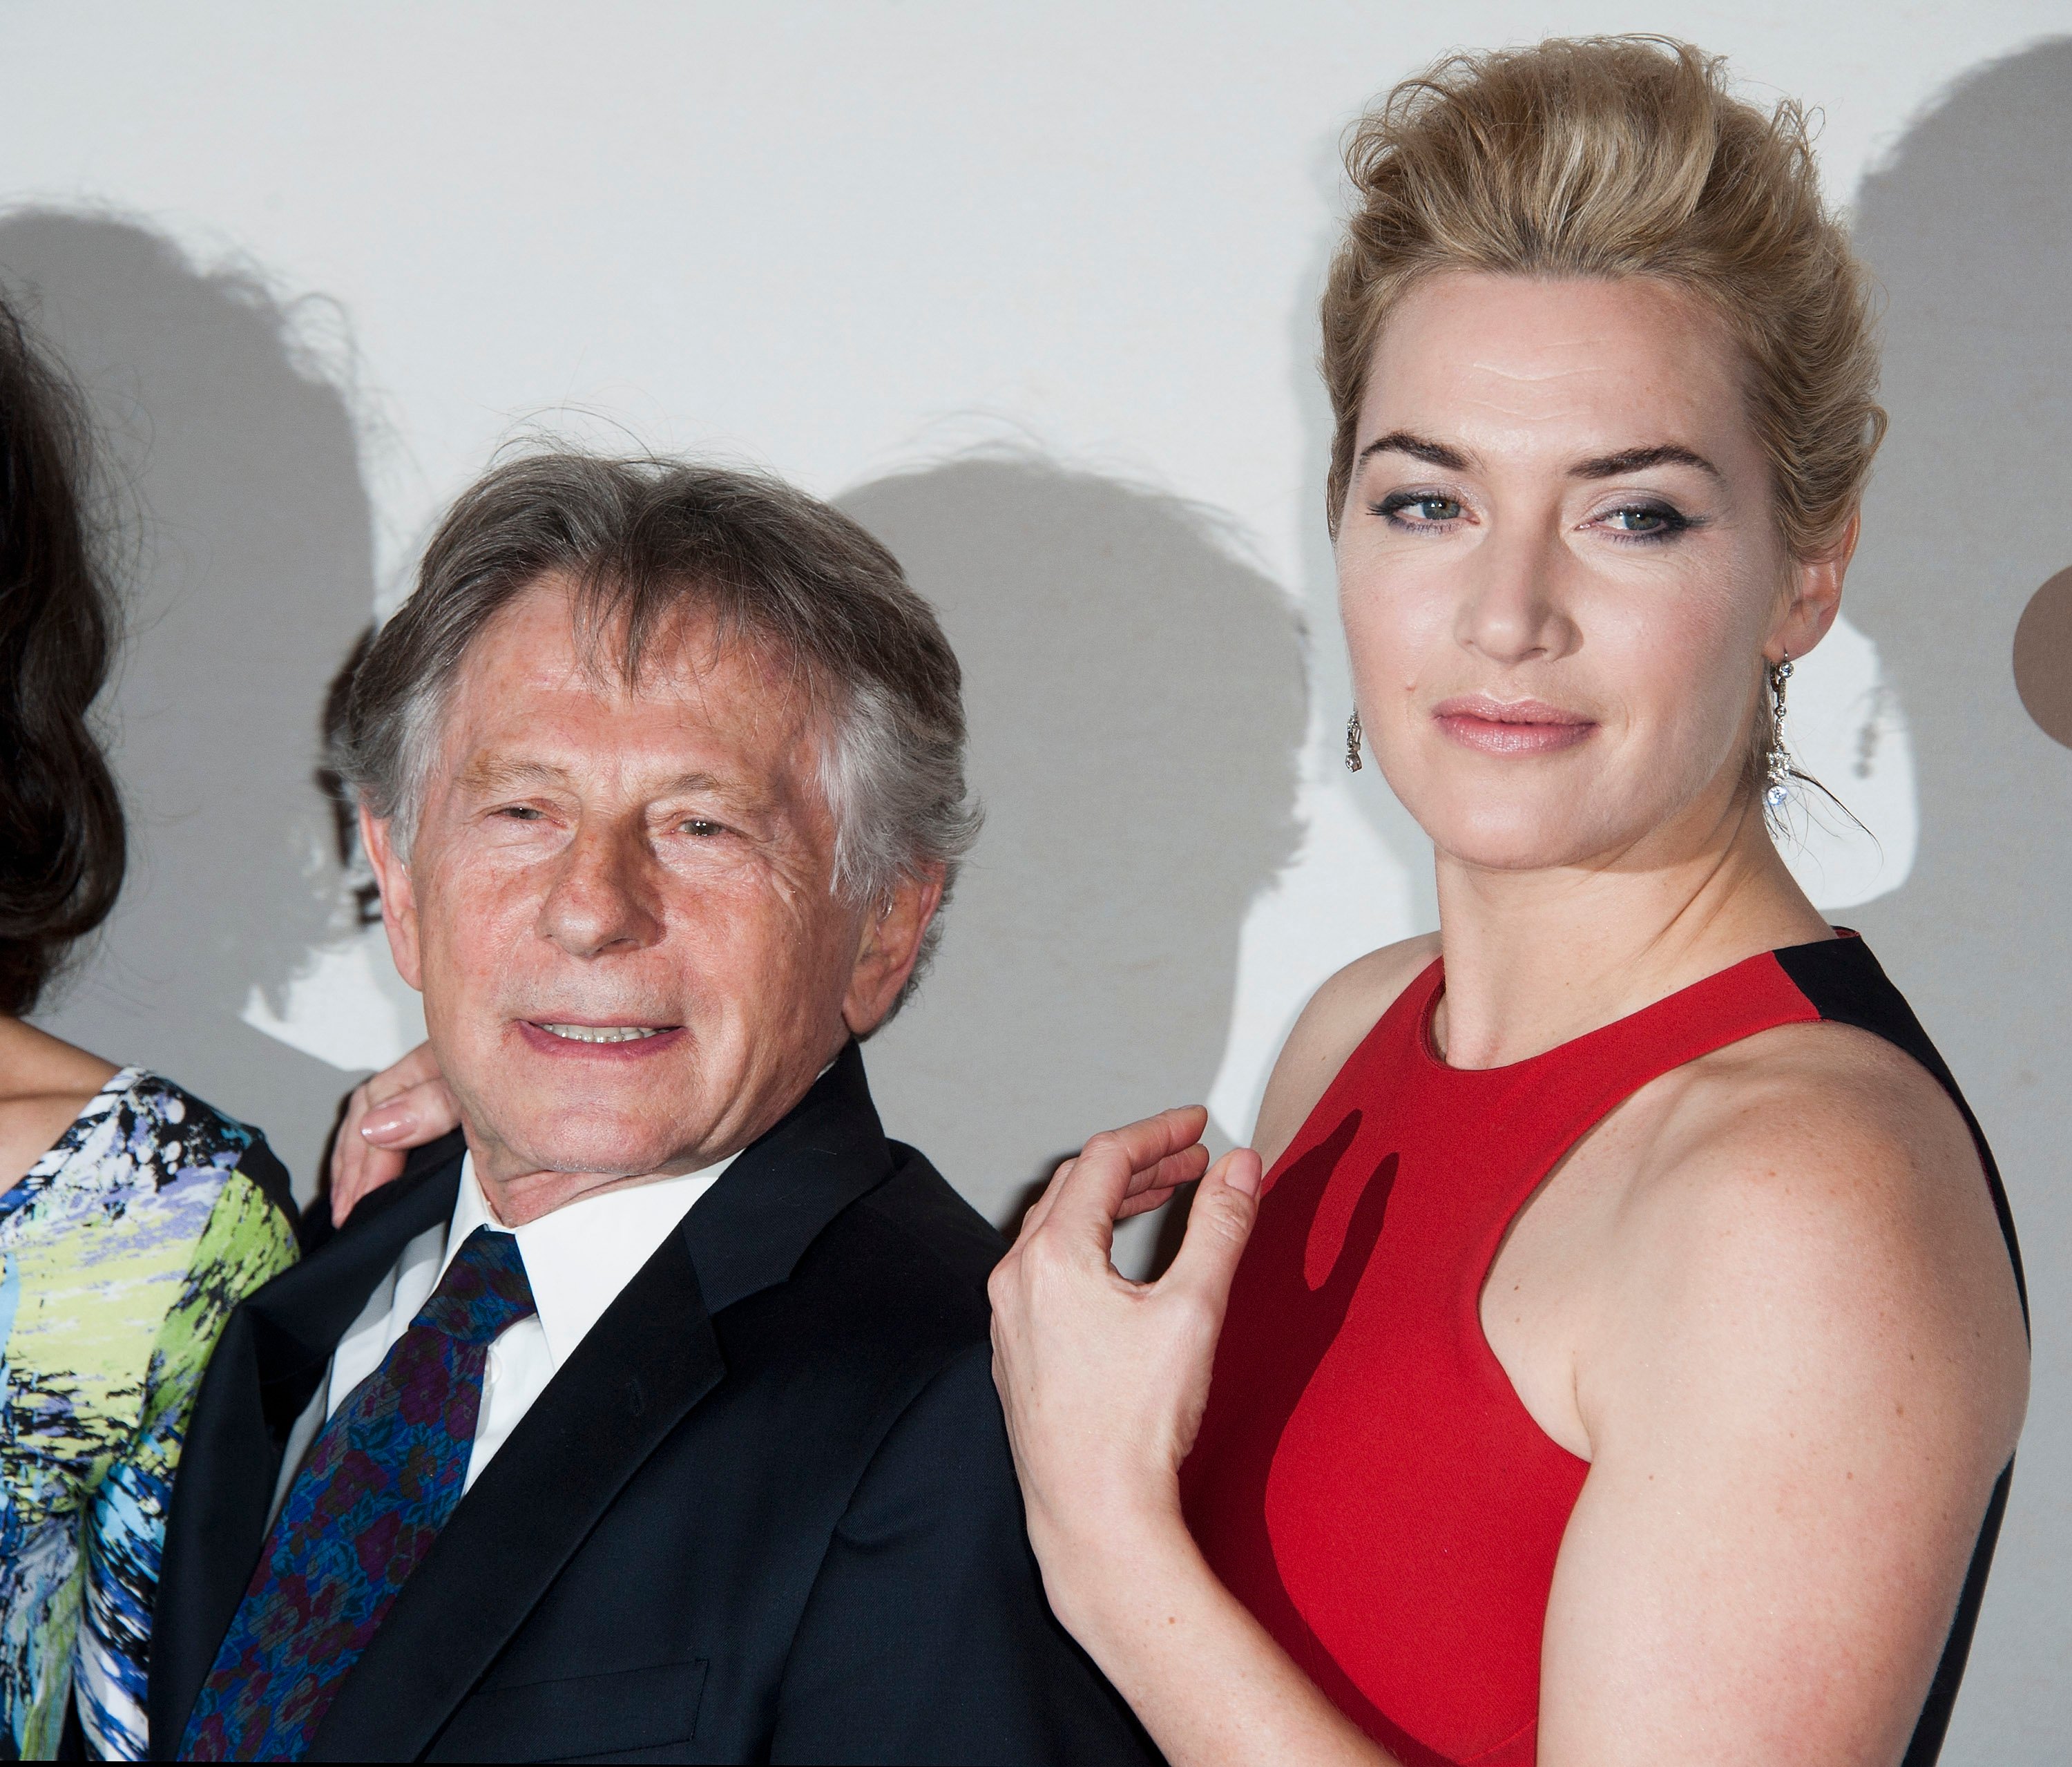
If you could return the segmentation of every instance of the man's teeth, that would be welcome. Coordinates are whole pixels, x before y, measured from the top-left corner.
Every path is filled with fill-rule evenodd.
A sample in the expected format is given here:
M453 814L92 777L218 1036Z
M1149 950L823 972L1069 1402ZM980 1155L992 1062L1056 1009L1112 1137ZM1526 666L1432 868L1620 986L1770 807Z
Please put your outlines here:
M660 1034L657 1028L626 1026L597 1026L545 1023L541 1028L559 1038L588 1044L616 1044L643 1040Z

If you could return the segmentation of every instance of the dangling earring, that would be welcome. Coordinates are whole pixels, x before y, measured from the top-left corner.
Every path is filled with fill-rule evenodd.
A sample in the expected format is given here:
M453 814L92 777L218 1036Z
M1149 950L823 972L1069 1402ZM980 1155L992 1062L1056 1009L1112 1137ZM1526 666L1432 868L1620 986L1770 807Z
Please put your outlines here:
M1783 737L1783 725L1786 715L1786 685L1794 671L1788 653L1782 660L1769 667L1768 677L1772 700L1772 739L1765 759L1766 785L1762 798L1769 811L1780 811L1787 801L1793 769Z
M1346 728L1345 764L1349 772L1360 771L1363 765L1361 751L1363 729L1359 712L1356 708L1349 718Z

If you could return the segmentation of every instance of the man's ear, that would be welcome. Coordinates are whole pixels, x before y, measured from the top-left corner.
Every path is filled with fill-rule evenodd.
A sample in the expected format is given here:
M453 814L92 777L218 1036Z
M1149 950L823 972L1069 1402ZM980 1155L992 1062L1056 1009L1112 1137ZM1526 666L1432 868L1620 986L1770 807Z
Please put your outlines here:
M1791 573L1791 593L1782 611L1765 653L1773 662L1786 656L1802 657L1823 638L1838 615L1845 575L1860 533L1860 512L1852 516L1834 546L1815 558L1794 563Z
M417 916L409 870L392 845L388 819L374 818L363 803L357 812L362 846L373 870L381 901L383 921L397 973L411 988L421 991L421 958Z
M944 868L932 865L915 875L904 876L882 900L865 910L856 962L843 1002L844 1022L853 1035L863 1038L876 1029L893 1007L912 972L927 930L942 901Z

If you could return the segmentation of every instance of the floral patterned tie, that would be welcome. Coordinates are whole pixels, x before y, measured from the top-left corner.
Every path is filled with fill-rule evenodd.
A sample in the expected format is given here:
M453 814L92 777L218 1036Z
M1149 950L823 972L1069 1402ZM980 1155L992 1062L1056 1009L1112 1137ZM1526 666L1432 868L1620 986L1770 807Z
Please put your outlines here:
M331 1416L295 1480L189 1722L182 1757L198 1760L299 1760L339 1687L377 1631L395 1598L458 1503L473 1444L487 1349L493 1338L536 1308L515 1236L479 1226L471 1234L410 1327Z

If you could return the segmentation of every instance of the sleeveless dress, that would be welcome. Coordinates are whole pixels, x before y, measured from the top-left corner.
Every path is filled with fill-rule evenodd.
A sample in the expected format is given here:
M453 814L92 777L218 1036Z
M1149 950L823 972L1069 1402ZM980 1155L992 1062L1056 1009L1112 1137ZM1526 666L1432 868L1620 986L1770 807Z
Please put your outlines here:
M1560 1543L1589 1469L1533 1423L1486 1341L1478 1312L1483 1281L1507 1227L1544 1178L1592 1126L1649 1081L1712 1051L1776 1026L1831 1020L1876 1032L1917 1060L1947 1089L1972 1132L2020 1285L2021 1266L2006 1197L1988 1150L1948 1070L1860 938L1844 937L1756 956L1588 1035L1522 1062L1481 1071L1449 1068L1432 1049L1429 1025L1443 981L1437 962L1412 983L1353 1053L1267 1180L1256 1228L1235 1279L1201 1433L1180 1477L1187 1522L1215 1572L1336 1704L1408 1767L1526 1767L1535 1757L1543 1625ZM2011 1467L1997 1484L1944 1654L1906 1761L1918 1767L1934 1760L1956 1692L2007 1495Z
M46 1758L84 1751L106 1759L144 1759L147 1655L167 1508L183 1433L206 1361L237 1303L294 1259L294 1214L286 1175L257 1131L222 1115L169 1081L133 1066L115 1074L49 1151L0 1197L0 1758Z

